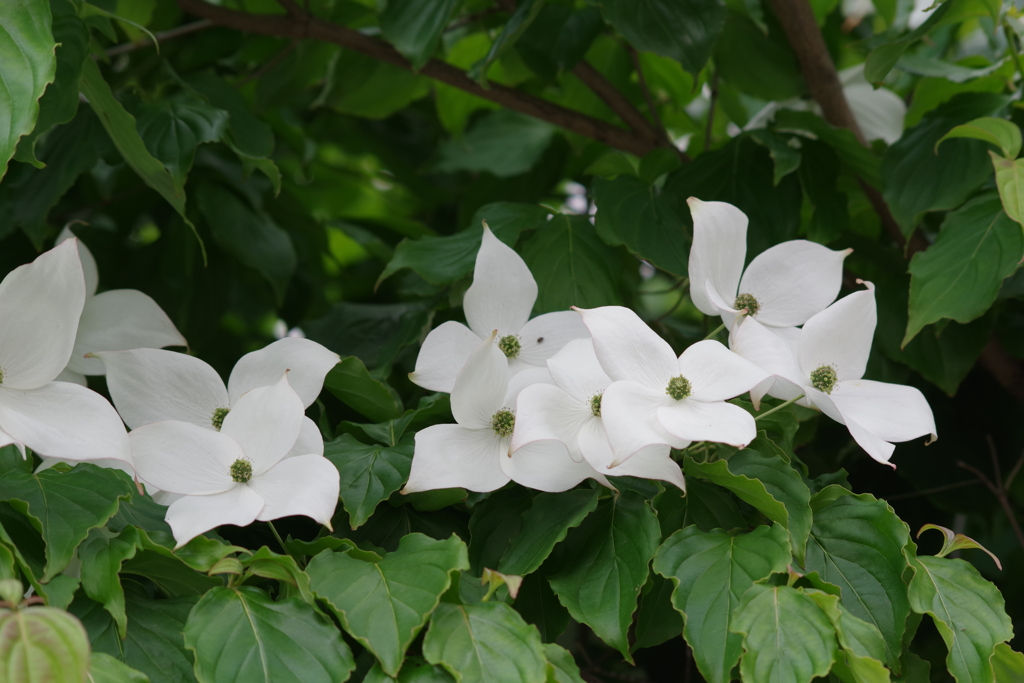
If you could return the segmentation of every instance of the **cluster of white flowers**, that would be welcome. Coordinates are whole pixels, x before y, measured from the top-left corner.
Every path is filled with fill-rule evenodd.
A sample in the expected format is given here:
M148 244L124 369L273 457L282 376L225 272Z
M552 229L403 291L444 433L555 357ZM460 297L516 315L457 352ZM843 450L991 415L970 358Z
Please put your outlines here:
M318 427L303 414L320 392L327 372L339 361L338 355L309 340L289 337L242 357L232 372L226 387L214 369L197 358L161 348L186 345L185 339L151 297L134 290L113 290L98 294L97 264L86 247L65 230L52 250L11 272L0 284L0 311L5 319L0 331L0 446L17 445L24 455L26 446L43 458L43 468L62 462L89 462L128 471L160 502L169 505L166 517L178 546L221 524L245 525L291 515L306 515L328 527L339 498L338 470L323 456L324 446ZM86 387L85 376L105 374L114 405Z
M756 410L765 394L817 409L848 427L853 438L876 460L887 463L897 442L935 433L934 418L923 395L915 388L862 380L875 327L873 285L835 302L841 287L843 261L848 254L800 239L780 244L755 257L745 269L747 217L730 204L689 199L695 232L689 266L691 300L702 313L723 318L732 350L711 339L695 343L678 355L630 309L614 306L530 317L538 287L523 260L485 227L472 283L463 302L469 327L448 321L427 335L410 379L426 389L450 392L454 424L432 426L417 433L411 473L404 493L455 487L486 493L513 481L542 491L565 491L590 477L609 487L607 476L632 476L665 481L685 490L685 480L671 452L701 440L745 447L757 436L754 416L728 400L749 392Z

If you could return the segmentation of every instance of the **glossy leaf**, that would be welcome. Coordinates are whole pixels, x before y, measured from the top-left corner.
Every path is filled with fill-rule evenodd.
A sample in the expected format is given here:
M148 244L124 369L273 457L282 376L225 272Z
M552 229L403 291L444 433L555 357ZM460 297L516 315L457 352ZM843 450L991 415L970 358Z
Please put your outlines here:
M389 0L380 17L381 31L383 35L394 47L411 61L414 69L420 69L431 57L438 45L443 31L458 3L458 0L432 0L425 2L414 0Z
M460 171L487 172L502 179L526 173L535 166L550 143L555 131L551 124L508 110L500 110L482 116L461 140L453 140L443 144L439 150L439 159L435 167L437 171L448 173Z
M540 11L545 5L546 0L523 0L516 4L515 10L492 44L486 56L469 71L468 75L485 87L487 86L487 74L490 67L494 62L516 44L519 38L536 19Z
M93 652L90 657L90 667L88 675L90 683L150 683L149 677L142 673L126 665L110 655L99 652Z
M607 22L613 26L638 50L656 53L679 61L688 72L696 74L702 69L723 26L725 18L725 5L717 0L641 0L637 2L629 0L608 0L602 4L602 11Z
M967 138L985 141L997 147L1005 158L1012 160L1018 156L1022 146L1021 133L1019 127L1008 120L991 117L983 117L955 127L943 136L936 144L936 151L944 140L959 138Z
M992 658L992 662L996 683L1012 683L1018 680L1024 680L1024 654L1013 650L1006 643L1000 643L996 647Z
M544 643L543 650L548 662L548 674L547 683L585 683L571 654L565 648L553 643Z
M86 677L89 667L89 645L86 632L81 624L75 617L60 609L36 606L16 610L0 609L0 660L3 664L4 679L13 683L79 683Z
M137 131L154 157L161 161L174 178L177 185L183 186L194 159L197 147L201 144L220 140L225 133L228 123L228 113L200 102L172 102L149 103L141 109L137 122Z
M624 491L615 497L602 501L580 526L570 532L559 550L560 562L556 571L550 577L550 584L561 602L575 619L590 626L602 640L619 650L628 661L633 661L629 653L628 632L636 610L639 594L649 575L648 566L657 549L661 537L656 515L648 503L639 493Z
M350 650L335 627L309 605L295 598L274 602L262 590L243 585L237 588L214 588L193 607L184 629L184 646L194 653L196 678L201 683L261 682L268 683L332 683L345 680L355 666Z
M579 489L562 493L540 493L533 501L530 507L523 515L518 533L511 538L498 566L499 570L506 573L524 576L537 570L550 554L553 548L565 538L570 529L578 526L597 506L598 494L596 490Z
M125 636L127 621L124 592L118 575L124 562L135 556L137 548L137 531L131 527L119 536L111 538L103 529L93 529L78 551L81 564L82 587L90 598L101 603L114 619L121 637Z
M817 604L830 620L837 636L841 650L838 654L832 671L849 683L890 683L890 674L883 664L885 656L885 644L880 632L873 626L854 616L839 603L838 596L815 590L805 591Z
M996 184L1004 210L1008 216L1019 224L1024 225L1024 164L1013 160L1002 158L990 151L990 155L995 170Z
M325 551L315 557L307 568L313 589L319 598L326 601L337 614L347 632L376 655L386 673L393 676L398 674L405 652L438 604L440 597L450 586L452 572L469 568L466 546L458 538L436 541L420 534L411 534L403 538L397 550L377 562L355 554Z
M688 526L668 538L659 550L654 561L654 571L674 582L673 605L685 617L684 637L692 649L697 668L709 683L729 683L731 670L740 658L743 638L733 631L732 616L742 597L755 583L775 572L784 571L790 560L790 549L785 529L780 525L758 527L750 533L733 536L721 530L704 533L694 526Z
M375 422L381 422L399 417L404 409L396 393L386 385L370 376L362 360L353 356L341 360L325 377L324 387L347 405Z
M325 444L325 455L339 470L341 485L340 494L344 508L348 514L351 528L358 528L371 516L378 504L400 488L408 477L413 453L412 434L404 438L396 446L372 445L363 444L350 435L344 435Z

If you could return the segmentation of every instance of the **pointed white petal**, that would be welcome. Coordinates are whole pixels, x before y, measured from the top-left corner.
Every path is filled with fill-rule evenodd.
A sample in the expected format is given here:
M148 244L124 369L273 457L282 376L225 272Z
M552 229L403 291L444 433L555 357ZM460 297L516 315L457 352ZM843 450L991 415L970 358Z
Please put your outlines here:
M733 304L745 260L747 217L737 208L725 202L704 202L692 197L687 200L693 218L694 230L688 268L691 285L690 296L695 306L707 315L714 316L719 315L719 311L708 296L708 291L714 289L727 305Z
M509 438L501 439L490 429L467 429L459 425L445 424L428 427L416 433L414 454L409 481L401 492L406 493L447 488L460 487L479 492L493 491L507 484L510 479L501 469L500 458L507 457Z
M454 321L448 321L431 331L424 341L417 358L414 372L409 375L411 382L431 391L451 393L456 377L472 353L480 344L482 338L462 324ZM490 335L489 330L484 338Z
M38 257L33 263L20 266L9 273L0 284L0 366L3 372L2 387L14 389L34 389L51 381L67 366L73 348L75 335L85 300L84 278L77 250L77 240L69 240Z
M719 401L732 398L748 391L753 387L766 380L770 373L730 350L715 340L704 340L690 346L680 356L678 362L679 374L689 380L693 398L702 401Z
M582 458L577 445L577 435L583 423L593 415L585 404L554 385L546 384L535 384L525 389L520 393L516 406L515 428L512 437L510 449L514 452L530 443L541 441L556 441L561 443L574 461L579 462Z
M867 289L850 294L809 319L802 329L798 353L799 366L806 378L803 383L809 383L811 373L820 366L831 365L836 369L840 381L861 378L865 371L876 323L876 308L874 296L874 286L869 282L865 282Z
M286 337L272 343L260 350L245 355L235 364L228 381L228 394L232 405L244 394L255 388L269 386L278 382L284 372L288 370L288 382L294 392L299 396L304 408L310 406L320 394L326 374L340 361L339 356L318 343L304 338Z
M133 429L154 422L165 420L180 420L211 429L214 411L219 408L229 408L228 394L220 377L212 367L197 358L180 353L157 349L138 349L129 351L103 352L95 354L104 362L107 378L107 386L114 404L127 425Z
M650 447L639 452L618 466L609 470L599 470L610 476L630 476L667 482L673 484L685 493L686 489L685 478L678 463L671 458L669 446Z
M179 548L198 535L224 524L230 524L242 527L249 525L254 521L264 505L262 498L249 487L244 485L234 485L231 489L221 493L201 496L185 496L173 502L167 510L165 520L171 527L176 543L175 549Z
M326 458L316 455L302 455L282 461L261 476L254 476L249 485L264 499L264 507L256 518L261 521L268 521L292 515L304 515L328 527L339 499L340 480L337 468Z
M611 384L604 393L602 399L602 421L615 457L614 462L609 466L614 467L650 445L667 445L674 448L683 448L690 444L688 440L674 436L665 429L658 418L658 410L674 401L663 392L655 391L634 382L622 381Z
M578 339L570 342L558 353L549 360L547 364L555 384L577 400L586 401L595 395L602 393L612 381L600 364L595 353L592 339Z
M43 456L60 458L66 461L81 461L115 459L132 464L132 455L125 428L113 407L101 395L77 384L52 382L37 389L26 391L11 389L0 389L0 427L12 437Z
M86 375L104 375L104 363L97 358L85 358L86 353L106 351L117 351L141 348L161 348L169 346L187 346L187 342L161 308L148 296L136 290L111 290L87 299L81 316L73 352L67 368Z
M525 445L500 461L503 470L512 480L526 487L547 492L559 492L568 490L588 478L593 478L609 488L613 488L604 476L597 472L585 459L578 462L573 461L565 445L558 441L535 441Z
M65 382L77 384L84 387L88 387L86 376L80 373L74 372L66 368L53 380L59 382Z
M528 321L523 327L519 334L521 349L518 360L530 365L543 366L545 362L563 348L569 341L590 338L590 333L579 314L574 311L560 311L541 315Z
M592 334L595 351L603 369L613 381L625 380L639 383L655 390L664 391L670 378L678 374L676 357L669 344L659 336L630 309L617 306L607 306L594 309L578 309Z
M457 376L451 395L452 414L459 424L470 429L490 429L493 415L504 407L511 408L503 405L508 387L508 364L504 354L496 347L493 333L478 346Z
M470 329L482 337L489 335L494 328L498 330L499 339L505 336L518 334L528 320L537 296L537 285L526 264L516 252L496 238L485 225L481 245L476 260L473 283L466 292L463 303L465 315Z
M12 445L17 447L23 460L27 458L24 444L18 441L13 437L0 429L0 448Z
M516 372L510 376L505 398L502 405L508 407L515 406L519 394L526 388L535 384L542 384L553 385L553 381L549 371L546 367L538 367L526 366L526 369ZM512 370L513 364L510 364L510 373Z
M601 418L592 417L581 424L577 434L577 448L583 457L598 471L606 475L617 476L617 467L615 470L609 469L615 458ZM658 446L657 448L664 448L668 451L669 446ZM627 462L637 455L633 455Z
M169 506L181 498L186 497L182 494L178 494L162 491L147 483L144 483L146 490L156 503L165 506Z
M232 406L224 421L220 432L232 438L240 445L245 456L252 464L253 477L260 476L279 462L295 445L299 437L304 417L303 403L288 382L290 373L284 373L274 385L254 389L241 396Z
M870 431L855 420L844 415L830 396L811 388L808 395L814 406L833 419L846 426L854 439L872 458L881 463L894 467L888 462L895 450L894 446Z
M792 240L774 246L755 257L744 273L739 285L739 293L753 295L760 307L755 317L761 324L779 327L789 327L803 324L812 316L822 311L834 301L841 287L843 262L850 250L836 251L806 240Z
M284 457L288 458L303 455L313 454L322 456L324 452L324 443L322 434L316 424L309 417L303 417L299 436L293 447Z
M775 377L784 379L773 382L763 381L751 390L751 396L756 408L765 393L786 400L797 397L804 392L800 384L810 379L804 377L797 362L796 348L779 335L776 330L791 329L798 333L797 328L767 328L752 318L744 318L733 329L730 335L730 346L733 351Z
M187 423L174 421L163 421L153 423L131 431L129 436L137 470L140 477L161 490L188 495L205 495L227 491L234 486L230 473L230 467L236 460L244 459L245 455L238 443L228 436Z
M706 281L706 291L708 299L716 311L713 315L717 315L721 317L723 323L728 330L732 330L737 320L746 316L745 309L740 310L733 307L733 303L727 303L722 297L714 288L710 281Z
M847 421L853 420L885 441L901 442L929 435L931 441L937 438L934 418L931 408L922 393L914 387L866 380L850 380L838 383L829 396Z
M737 406L722 402L713 402L707 403L690 399L682 399L659 409L658 414L661 424L665 429L679 438L691 441L709 441L744 447L756 437L756 423L748 412Z
M86 296L90 297L96 293L98 286L98 269L95 259L86 245L81 240L77 240L77 248L81 263L86 286ZM64 227L55 240L55 246L69 239L74 239L75 235L68 227Z

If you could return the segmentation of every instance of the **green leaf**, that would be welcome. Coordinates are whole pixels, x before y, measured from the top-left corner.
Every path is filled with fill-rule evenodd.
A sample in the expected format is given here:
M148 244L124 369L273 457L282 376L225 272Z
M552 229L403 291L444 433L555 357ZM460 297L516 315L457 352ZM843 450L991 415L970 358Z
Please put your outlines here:
M918 539L925 530L936 530L941 532L945 537L942 547L939 552L935 554L938 557L946 557L949 553L964 549L979 549L988 554L995 564L998 569L1002 570L1001 563L997 556L972 538L955 532L948 528L933 524L925 524L919 530L917 534Z
M902 137L890 147L882 163L883 195L905 235L909 235L924 212L949 209L959 205L979 186L991 176L990 165L985 156L985 143L977 140L960 139L952 140L941 146L936 156L935 145L954 126L990 114L1006 104L1003 96L985 93L970 93L957 96L928 113L919 124L905 131Z
M262 546L255 553L241 558L241 565L254 575L279 581L296 589L292 594L297 594L303 601L312 605L314 601L310 586L310 578L299 566L295 559L289 555L282 555L269 550L266 546Z
M684 622L681 615L673 606L672 597L675 587L672 582L656 574L652 574L641 593L639 609L636 615L635 641L632 645L633 651L658 645L672 638L681 636L684 628Z
M1005 643L1000 643L996 647L991 661L995 675L995 683L1013 683L1024 679L1024 654L1015 651Z
M203 183L196 188L197 205L216 241L230 254L244 265L258 271L270 285L278 302L282 302L297 262L296 252L288 233L276 225L268 214L252 206L234 191L217 183Z
M57 66L54 37L51 30L52 18L49 2L34 0L11 0L5 4L0 21L0 61L4 66L3 87L0 91L0 109L3 113L4 125L0 127L0 180L5 175L8 163L14 154L20 138L30 133L35 127L40 110L39 102L47 85L54 80Z
M440 603L432 616L429 629L423 643L423 653L428 662L441 665L461 683L547 683L547 662L537 630L524 622L512 608L501 601L463 605Z
M812 113L788 110L779 110L775 116L775 124L777 128L786 130L805 131L831 148L844 166L870 185L877 187L881 187L881 158L870 150L862 146L851 131L833 126L820 117Z
M773 184L777 186L785 176L799 169L801 164L803 144L799 150L790 144L790 138L779 135L768 129L758 129L751 132L751 138L766 147L771 155L774 165ZM797 143L802 142L796 138Z
M137 129L147 148L170 172L178 186L184 186L188 173L191 168L198 145L220 140L224 135L228 122L228 113L201 102L163 101L144 105L140 110L137 122Z
M908 324L901 346L905 347L926 325L947 317L965 324L983 315L994 302L1004 279L1015 272L1024 252L1024 231L1004 214L1000 200L992 194L985 194L972 200L946 216L936 242L926 250L915 254L910 265L911 280Z
M606 20L638 50L655 53L679 61L688 72L696 75L703 68L724 25L726 13L724 3L715 0L607 0L602 3L602 11Z
M721 35L714 47L714 62L722 77L743 92L765 100L784 100L800 96L805 88L796 57L785 38L777 34L766 34L749 18L737 12L729 11Z
M104 525L117 511L120 500L129 498L132 488L130 482L118 472L87 464L80 464L65 473L50 468L34 474L21 471L8 471L0 475L0 499L7 501L28 517L34 528L41 533L46 544L46 566L41 581L46 583L66 568L79 544L87 537L91 529Z
M336 112L372 119L383 119L407 107L413 102L430 94L430 82L424 77L415 74L406 69L351 50L339 50L330 62L324 88L316 103L324 103Z
M576 8L565 4L545 3L537 17L515 43L516 50L530 69L547 80L554 80L560 72L571 70L584 56L587 50L604 26L599 7Z
M931 616L949 651L946 661L949 672L961 683L995 683L995 677L992 660L996 646L1014 637L1012 623L1006 614L1003 596L995 586L981 577L976 568L964 560L924 556L909 558L915 571L908 590L911 608L914 612Z
M602 501L580 526L570 532L560 547L558 568L550 577L550 584L560 601L575 619L590 626L601 639L621 652L628 661L633 662L629 652L628 633L640 592L648 577L650 561L657 549L661 536L655 512L641 495L632 491L624 491L617 496Z
M701 674L711 683L729 683L731 670L741 656L742 638L732 631L731 621L734 609L749 588L772 573L784 571L792 558L785 529L779 525L757 527L752 532L733 536L721 530L704 533L694 526L688 526L669 537L658 551L653 566L657 573L674 582L673 605L684 617L684 637L693 651L694 660Z
M398 395L386 385L370 376L362 360L353 356L341 360L325 377L324 387L344 403L376 423L398 418L404 410Z
M206 261L205 246L195 227L186 215L185 207L186 199L184 188L161 162L151 155L136 128L136 121L114 97L109 85L105 82L95 61L87 58L83 63L79 85L81 91L99 118L114 144L126 162L148 186L157 191L173 207L195 234L203 254L204 265Z
M389 0L380 16L381 33L396 49L410 60L415 70L419 70L431 58L437 47L445 27L458 4L458 0L430 0L426 2L419 0Z
M229 117L227 130L231 141L240 153L252 158L267 158L274 152L274 136L271 128L252 113L244 97L226 81L211 72L207 71L190 75L186 81L190 87L205 97L214 108L228 112Z
M895 672L899 671L899 658L906 621L911 611L902 575L908 566L902 550L911 541L906 526L885 502L877 500L868 494L855 495L837 486L828 486L812 498L811 505L814 512L814 522L808 544L805 567L809 571L816 571L823 580L841 588L841 604L855 616L869 623L880 631L885 641L885 662Z
M307 568L316 595L328 603L338 616L346 631L375 654L386 673L394 677L398 674L405 652L438 604L441 596L450 587L452 573L469 568L466 546L456 536L439 542L420 534L411 534L402 539L397 550L374 562L342 552L325 551L314 557Z
M349 516L351 529L358 528L367 521L378 504L400 488L408 477L413 453L412 435L403 438L397 446L369 445L364 444L347 434L325 444L325 456L338 468L342 487L340 493L343 505Z
M377 304L344 302L333 305L323 317L304 323L303 328L309 338L320 343L343 357L352 355L360 358L369 370L390 365L401 348L418 342L426 333L432 312L429 302L415 301L406 303Z
M530 491L522 487L512 487L492 494L485 500L474 507L469 522L471 541L469 545L469 557L473 574L480 575L483 569L489 567L498 567L511 539L518 533L521 526L523 515L532 504L533 496Z
M538 119L509 110L502 109L482 116L460 140L453 140L443 143L438 151L439 158L433 169L443 173L463 171L478 172L487 172L500 178L515 176L528 172L538 162L551 141L556 129L552 125Z
M90 683L150 683L149 677L138 671L131 668L115 658L107 654L99 652L92 652L90 659L90 668L88 674Z
M135 556L137 548L138 532L133 528L129 528L119 536L113 537L104 529L93 529L79 550L79 558L81 562L81 573L82 587L90 598L101 603L114 619L121 637L124 638L127 626L124 592L118 575L124 562Z
M1002 158L990 151L989 153L995 170L996 184L1004 211L1013 220L1020 224L1024 225L1024 179L1024 164L1018 161Z
M836 659L833 669L833 673L841 672L840 678L851 683L890 683L890 673L883 664L885 657L885 644L881 634L876 628L853 615L840 604L838 596L829 594L818 590L805 591L829 618L838 637L842 651Z
M600 239L588 217L559 214L554 216L523 244L522 256L538 284L539 294L534 307L538 313L567 310L572 306L591 308L622 303L619 291L621 260L617 251Z
M572 655L565 648L553 643L544 643L543 650L548 662L548 674L547 683L585 683Z
M740 662L740 672L745 683L774 683L778 682L809 683L814 678L828 673L837 654L836 640L832 624L813 599L801 591L787 586L774 586L755 584L745 594L733 614L731 631L743 634L743 656Z
M420 658L409 657L405 661L398 677L391 677L384 673L380 666L379 662L375 662L373 666L364 678L362 683L390 683L396 681L400 683L454 683L455 679L441 667L427 663Z
M533 501L530 507L522 516L518 533L511 538L498 566L500 572L524 576L537 570L550 554L553 548L564 539L570 529L578 526L597 506L598 494L596 490L579 489L562 493L540 493Z
M89 645L86 632L81 623L73 616L61 609L37 606L16 610L0 609L0 660L3 664L5 680L14 683L81 683L86 677L89 667Z
M943 136L936 144L936 152L943 141L950 139L961 138L977 139L990 143L1002 151L1002 156L1010 160L1017 158L1022 146L1021 133L1019 127L1010 121L1004 119L989 117L983 117L955 127Z
M650 185L635 177L621 175L612 180L594 179L593 196L599 210L596 217L596 230L603 240L613 246L623 244L634 254L673 274L682 276L688 272L690 230L675 208L655 186Z
M303 601L292 597L275 603L261 590L246 585L235 588L214 588L197 603L190 613L183 632L185 647L194 653L196 677L200 683L251 683L257 681L268 683L332 683L346 680L355 666L350 649L332 623Z
M808 536L811 526L810 492L799 473L785 460L777 454L760 452L753 447L735 451L712 463L699 463L691 458L685 459L685 475L702 478L729 490L764 514L769 519L780 524L787 529L794 558L802 564Z
M517 4L514 12L492 44L487 54L482 61L474 65L467 75L484 87L487 87L487 74L490 67L494 62L515 45L519 38L536 19L540 11L545 5L546 0L523 0Z
M483 207L476 212L470 222L469 228L453 235L442 237L424 237L416 240L404 239L396 248L393 257L382 272L377 284L402 269L409 268L431 283L440 285L452 283L472 273L482 238L482 221L486 221L492 232L507 245L514 246L521 232L541 227L551 213L538 205L507 202L496 202Z
M807 238L822 244L827 244L839 238L850 226L850 220L847 195L837 187L841 168L839 159L835 151L823 142L807 140L801 146L801 164L798 176L808 200L813 205L813 213L807 229Z
M551 588L545 573L541 570L528 575L524 579L516 599L516 609L526 622L536 626L544 642L552 642L564 632L568 625L570 619L568 611L560 603Z
M872 83L880 83L900 59L906 50L914 43L942 22L944 16L956 2L946 2L941 4L928 18L924 23L900 39L885 43L873 49L868 55L865 62L864 75L867 80Z

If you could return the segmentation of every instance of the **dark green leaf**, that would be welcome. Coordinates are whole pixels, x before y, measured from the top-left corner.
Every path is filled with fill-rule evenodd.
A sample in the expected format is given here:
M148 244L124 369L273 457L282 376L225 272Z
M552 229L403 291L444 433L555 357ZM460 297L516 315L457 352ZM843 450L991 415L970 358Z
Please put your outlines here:
M869 82L880 83L900 59L903 54L913 43L922 38L942 21L945 15L955 3L943 3L918 27L899 39L885 43L873 49L867 56L864 69L864 76Z
M185 646L194 653L196 677L202 683L252 683L259 680L268 683L332 683L346 680L355 665L349 648L335 627L308 604L293 597L274 603L264 591L243 585L236 588L215 588L205 595L190 612L183 634Z
M137 121L137 129L151 154L161 161L174 178L177 185L184 186L188 173L191 168L198 145L221 140L228 123L228 113L197 101L188 102L164 101L145 105L141 108Z
M419 0L389 0L380 16L381 33L394 47L411 61L414 69L418 70L430 59L437 47L443 31L458 3L458 0L430 0L426 3Z
M559 601L550 587L546 574L542 570L525 576L516 599L516 608L525 621L536 627L545 643L554 642L566 629L570 620L569 613Z
M776 128L790 130L805 131L829 146L835 153L842 164L852 172L870 185L880 187L882 182L881 158L860 144L852 132L845 129L833 127L822 118L812 113L788 110L782 110L775 113Z
M90 667L88 675L90 683L150 683L150 679L144 674L129 667L117 659L107 654L99 652L93 652L90 658Z
M580 674L579 668L570 652L555 643L544 643L543 650L548 662L548 676L547 683L585 683Z
M274 136L270 126L259 119L252 113L244 97L228 83L211 72L207 71L191 75L186 79L189 86L206 98L214 108L228 112L228 131L231 141L242 154L254 158L267 158L274 152Z
M124 562L136 555L138 534L134 528L130 528L118 536L112 537L103 529L93 529L79 550L79 558L81 562L81 573L82 587L91 599L101 603L114 619L121 637L125 636L127 625L124 592L118 575Z
M684 622L679 612L674 609L672 597L675 587L672 582L653 573L641 593L639 608L636 616L635 641L632 645L633 651L658 645L672 638L681 636L684 628Z
M362 360L353 356L341 360L325 377L324 387L347 405L375 422L381 422L399 417L403 410L400 400L394 390L370 376Z
M350 435L344 435L325 444L325 456L338 468L342 486L340 494L345 509L349 516L351 528L358 528L371 516L378 504L400 488L408 477L413 451L412 436L406 437L397 446L369 445L361 443Z
M743 92L765 100L785 100L801 95L805 87L795 55L786 40L773 34L766 35L751 19L737 12L729 11L721 35L714 47L715 65L722 77Z
M555 128L546 122L509 110L500 110L485 115L459 140L448 141L439 148L439 158L434 170L451 173L458 171L487 172L502 179L526 173L539 161L555 133Z
M411 103L430 94L430 81L398 66L349 50L340 50L331 61L324 89L318 100L337 112L366 118L379 119L385 118L406 107Z
M487 499L474 507L469 523L471 538L469 549L469 556L473 573L480 576L483 569L498 567L512 538L519 532L523 519L523 515L531 506L533 497L527 489L518 486L492 493Z
M813 207L813 213L807 229L807 235L810 240L825 244L832 242L846 231L850 224L847 195L837 188L840 169L838 155L823 142L807 140L801 144L802 163L799 172L800 181L807 197Z
M503 573L524 576L537 570L548 556L556 544L562 541L570 529L579 525L597 506L598 492L594 490L580 489L561 493L540 493L533 501L529 509L523 515L518 533L510 540L497 569Z
M777 186L785 176L799 169L802 157L801 150L805 149L801 140L795 140L779 135L768 129L758 129L751 132L751 138L763 145L768 149L774 163L773 183ZM800 143L799 148L789 143Z
M724 4L716 0L607 0L601 4L605 20L612 25L638 50L651 52L678 60L691 74L697 74L704 66L723 27L726 12Z
M310 587L310 578L303 570L292 556L275 553L265 546L250 555L241 557L241 565L250 572L257 576L274 579L295 589L291 594L296 595L304 601L310 604L315 603Z
M745 529L748 525L735 499L727 491L716 485L696 480L687 483L687 493L685 499L685 524L694 524L701 530L707 532L717 528L728 531L736 529ZM675 496L675 492L667 492Z
M344 302L336 304L322 317L304 324L303 328L309 337L342 356L356 356L371 370L390 364L400 349L419 340L430 318L430 307L422 302L383 304L353 303Z
M532 22L516 43L516 49L523 60L535 73L552 81L559 72L570 70L580 61L603 27L600 11L597 7L586 7L578 9L565 4L545 3L536 20Z

